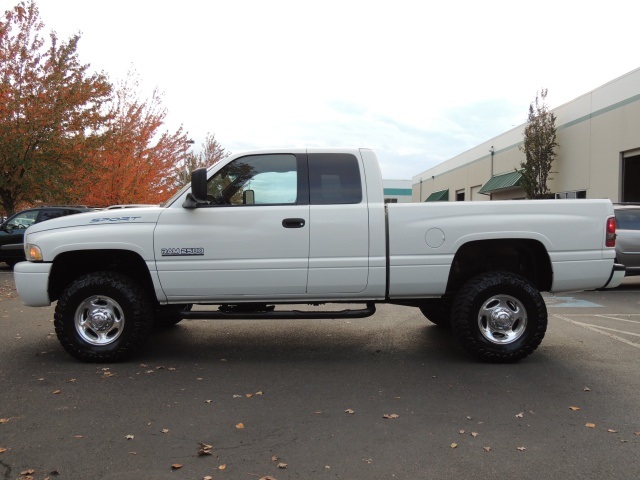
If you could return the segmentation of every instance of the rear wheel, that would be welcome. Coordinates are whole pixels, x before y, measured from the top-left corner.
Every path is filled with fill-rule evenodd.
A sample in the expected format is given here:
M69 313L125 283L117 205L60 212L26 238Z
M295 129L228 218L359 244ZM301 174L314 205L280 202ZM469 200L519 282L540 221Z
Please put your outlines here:
M112 362L124 360L137 353L148 337L152 326L153 314L152 304L147 293L138 283L126 276L115 272L95 272L83 276L74 281L64 290L57 303L54 318L55 331L60 342L69 353L80 360L88 362Z
M484 361L493 362L511 362L519 360L531 354L540 344L545 335L547 324L547 314L545 302L537 289L526 279L515 274L504 272L492 272L477 276L466 283L458 293L452 312L452 325L457 338L465 349L474 356Z

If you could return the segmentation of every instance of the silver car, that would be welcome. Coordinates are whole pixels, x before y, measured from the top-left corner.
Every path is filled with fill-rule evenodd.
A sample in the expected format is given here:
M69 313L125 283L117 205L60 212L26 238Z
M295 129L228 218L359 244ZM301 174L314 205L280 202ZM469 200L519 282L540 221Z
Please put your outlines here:
M616 230L617 235L616 242L616 248L617 262L626 266L626 275L640 275L640 204L615 204Z

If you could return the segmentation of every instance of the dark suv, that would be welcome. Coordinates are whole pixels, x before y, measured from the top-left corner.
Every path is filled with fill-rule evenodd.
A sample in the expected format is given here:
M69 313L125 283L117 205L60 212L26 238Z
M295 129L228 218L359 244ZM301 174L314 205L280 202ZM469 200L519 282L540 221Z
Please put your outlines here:
M92 211L95 209L84 206L45 206L24 210L13 215L0 225L0 260L12 267L17 263L25 260L23 245L24 232L30 225L55 218L85 212Z

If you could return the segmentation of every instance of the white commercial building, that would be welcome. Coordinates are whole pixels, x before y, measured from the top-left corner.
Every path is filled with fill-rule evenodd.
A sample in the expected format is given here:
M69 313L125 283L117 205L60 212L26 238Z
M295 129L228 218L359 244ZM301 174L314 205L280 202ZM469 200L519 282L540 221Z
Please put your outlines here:
M640 202L640 68L552 110L556 116L558 153L548 186L557 198L608 198L614 202ZM460 201L522 199L526 196L519 184L521 175L517 172L525 157L520 148L523 142L523 124L417 175L412 178L412 198L413 202L432 201Z

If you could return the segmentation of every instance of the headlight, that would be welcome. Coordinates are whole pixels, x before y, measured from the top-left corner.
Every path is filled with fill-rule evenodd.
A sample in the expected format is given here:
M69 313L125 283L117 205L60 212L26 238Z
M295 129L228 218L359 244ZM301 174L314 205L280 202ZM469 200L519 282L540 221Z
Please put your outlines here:
M43 259L41 249L37 245L31 244L26 243L24 249L25 247L25 255L27 260L33 262L42 261Z

